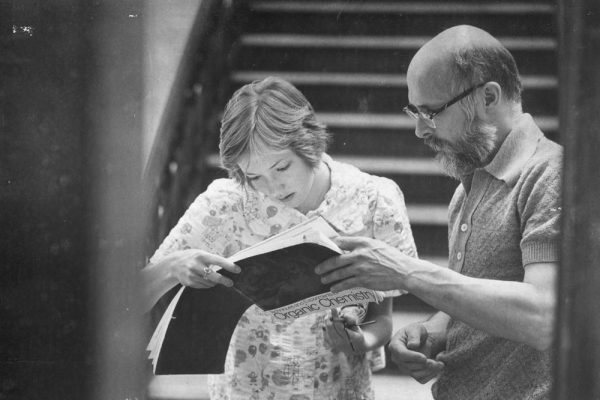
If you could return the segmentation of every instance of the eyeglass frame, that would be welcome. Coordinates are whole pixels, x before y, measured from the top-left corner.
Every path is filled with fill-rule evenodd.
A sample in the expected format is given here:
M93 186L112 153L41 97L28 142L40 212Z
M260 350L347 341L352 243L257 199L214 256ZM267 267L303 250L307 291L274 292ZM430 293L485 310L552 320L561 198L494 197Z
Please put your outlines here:
M410 103L403 108L403 112L404 112L412 118L416 120L421 119L430 127L436 129L435 121L432 119L451 106L464 98L480 87L484 86L488 82L484 82L473 86L467 89L437 109L425 111L419 110L418 107ZM415 109L416 112L411 109L411 107Z

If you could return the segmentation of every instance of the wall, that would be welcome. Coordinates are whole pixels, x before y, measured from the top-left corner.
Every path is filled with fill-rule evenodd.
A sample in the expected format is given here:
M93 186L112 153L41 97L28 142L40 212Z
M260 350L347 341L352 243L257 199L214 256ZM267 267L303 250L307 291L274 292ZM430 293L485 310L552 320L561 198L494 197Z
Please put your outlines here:
M143 129L144 133L143 154L146 163L164 110L168 102L170 91L175 79L181 57L183 52L200 4L202 0L147 0L145 4L144 55L144 122Z

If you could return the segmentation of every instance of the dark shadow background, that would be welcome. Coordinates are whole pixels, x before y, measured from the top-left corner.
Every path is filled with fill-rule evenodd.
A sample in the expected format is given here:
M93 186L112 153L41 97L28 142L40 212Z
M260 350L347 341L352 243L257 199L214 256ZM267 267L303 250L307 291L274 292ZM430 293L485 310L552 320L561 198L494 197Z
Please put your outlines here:
M142 9L137 1L63 1L3 0L0 4L0 260L0 399L32 399L133 398L138 396L139 367L138 321L133 310L135 291L133 274L139 266L140 204L138 195L141 172L141 133L140 122Z

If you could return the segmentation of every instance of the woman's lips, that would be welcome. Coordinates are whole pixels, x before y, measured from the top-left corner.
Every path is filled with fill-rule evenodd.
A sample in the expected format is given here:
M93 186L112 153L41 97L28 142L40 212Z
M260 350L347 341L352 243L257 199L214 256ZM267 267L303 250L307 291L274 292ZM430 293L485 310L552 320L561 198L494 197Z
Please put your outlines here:
M280 197L280 201L285 202L291 200L291 199L294 195L296 193L291 193L287 195L281 198Z

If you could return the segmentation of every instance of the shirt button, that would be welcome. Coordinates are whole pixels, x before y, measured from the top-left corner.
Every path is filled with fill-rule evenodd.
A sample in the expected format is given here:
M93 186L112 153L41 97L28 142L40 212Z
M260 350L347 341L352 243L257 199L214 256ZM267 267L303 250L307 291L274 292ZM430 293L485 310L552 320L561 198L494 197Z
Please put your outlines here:
M462 253L460 252L458 252L456 256L459 261L462 259Z
M462 232L466 232L468 228L468 225L465 223L463 223L460 228L460 229Z

